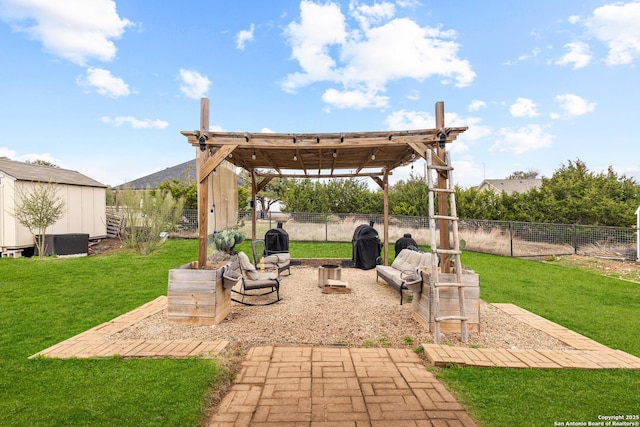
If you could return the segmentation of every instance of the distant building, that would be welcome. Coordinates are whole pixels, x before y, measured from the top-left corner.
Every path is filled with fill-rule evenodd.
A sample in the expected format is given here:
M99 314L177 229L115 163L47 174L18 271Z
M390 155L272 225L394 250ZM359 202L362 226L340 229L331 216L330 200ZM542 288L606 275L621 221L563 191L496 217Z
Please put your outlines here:
M121 190L125 188L131 188L137 190L143 190L148 188L155 189L162 183L168 180L174 179L183 180L189 180L193 182L197 182L196 175L196 160L194 159L162 170L125 183L114 188L117 190Z
M476 187L479 191L485 191L490 189L498 193L504 192L509 195L516 193L525 193L535 188L541 187L542 183L542 179L485 179L480 185Z
M34 237L28 229L20 224L12 214L21 191L26 192L39 183L51 183L55 185L59 195L65 203L65 211L63 217L47 229L47 235L64 234L88 234L90 239L106 237L106 186L76 171L49 166L19 162L0 158L0 252L13 249L25 248L34 246Z

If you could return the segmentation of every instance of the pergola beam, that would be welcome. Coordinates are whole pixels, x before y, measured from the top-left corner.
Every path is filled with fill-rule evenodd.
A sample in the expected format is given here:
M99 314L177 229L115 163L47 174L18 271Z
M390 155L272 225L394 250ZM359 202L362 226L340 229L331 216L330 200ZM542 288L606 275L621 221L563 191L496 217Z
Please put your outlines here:
M220 148L212 154L207 155L205 154L205 159L203 163L200 167L198 173L198 178L199 182L205 181L208 177L220 163L228 157L234 150L236 146L225 146Z
M206 146L227 145L237 145L244 148L285 149L322 147L323 149L330 148L340 149L348 146L360 148L376 148L385 145L405 145L411 142L420 142L430 144L440 142L438 134L435 129L397 132L392 139L377 136L381 134L376 132L341 134L318 134L310 135L305 138L296 138L294 143L294 134L258 134L247 141L242 133L218 132L205 132L208 136ZM199 131L182 131L181 133L188 138L188 142L194 145L198 145ZM458 134L465 131L467 127L448 128L451 138L446 142L452 142ZM320 146L316 141L316 137L321 139Z
M380 171L382 172L362 173L357 174L353 173L343 173L321 174L304 174L306 175L294 174L280 173L276 174L268 173L256 173L262 177L270 177L293 178L311 178L318 179L327 178L325 179L340 178L365 177L378 178L384 175L384 171ZM392 175L391 171L388 175Z

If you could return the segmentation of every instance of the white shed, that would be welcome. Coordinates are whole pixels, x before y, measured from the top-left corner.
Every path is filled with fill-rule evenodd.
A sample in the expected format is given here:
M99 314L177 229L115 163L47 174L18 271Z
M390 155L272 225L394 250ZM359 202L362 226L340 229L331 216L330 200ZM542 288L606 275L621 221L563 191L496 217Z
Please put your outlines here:
M76 171L3 159L0 159L0 252L34 246L34 237L29 231L17 221L13 215L15 205L20 189L27 189L37 183L54 183L58 188L58 194L65 202L65 211L63 217L46 231L48 235L77 233L88 234L90 239L102 238L106 237L106 186Z

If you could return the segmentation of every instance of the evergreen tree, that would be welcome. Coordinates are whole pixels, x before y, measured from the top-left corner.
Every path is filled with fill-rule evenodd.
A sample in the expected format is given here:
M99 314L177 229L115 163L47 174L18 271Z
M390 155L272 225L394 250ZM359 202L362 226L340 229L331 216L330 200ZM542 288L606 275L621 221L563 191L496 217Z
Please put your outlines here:
M418 216L428 216L428 202L429 198L428 191L428 184L423 177L411 174L407 181L401 180L396 183L392 188L389 194L391 210L393 212L403 211L408 212L414 212Z

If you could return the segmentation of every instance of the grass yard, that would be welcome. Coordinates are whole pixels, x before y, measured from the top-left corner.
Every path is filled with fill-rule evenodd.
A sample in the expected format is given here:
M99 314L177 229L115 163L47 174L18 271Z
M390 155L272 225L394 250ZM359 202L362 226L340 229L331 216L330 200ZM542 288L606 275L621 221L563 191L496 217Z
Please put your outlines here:
M554 426L556 422L599 422L598 415L640 415L640 371L616 370L562 370L486 369L454 368L438 370L438 378L446 383L458 396L468 410L484 427L517 426ZM502 302L513 303L611 347L640 357L640 284L619 280L556 264L465 252L462 262L480 274L481 298L488 302Z
M182 360L161 359L149 360L126 359L55 360L45 359L27 360L30 355L92 327L109 320L166 293L168 270L194 259L197 248L196 241L172 241L156 254L146 257L123 253L105 256L62 259L50 258L43 259L0 259L0 426L195 426L201 424L211 388L227 373L217 361L192 359Z
M0 259L0 426L60 426L197 426L202 424L211 391L228 374L218 361L195 359L178 360L166 359L140 360L118 358L79 360L26 359L32 354L128 311L166 293L168 270L196 259L197 241L171 240L159 252L145 258L124 252L100 256L64 259ZM435 370L439 378L448 384L482 427L511 426L553 426L555 422L594 422L598 415L640 414L640 371L624 371L481 369L454 368ZM462 263L481 274L481 298L489 302L511 302L612 347L640 356L640 285L554 264L473 253L466 251ZM351 243L291 242L291 253L293 258L351 258ZM238 249L251 253L249 242L244 242Z

